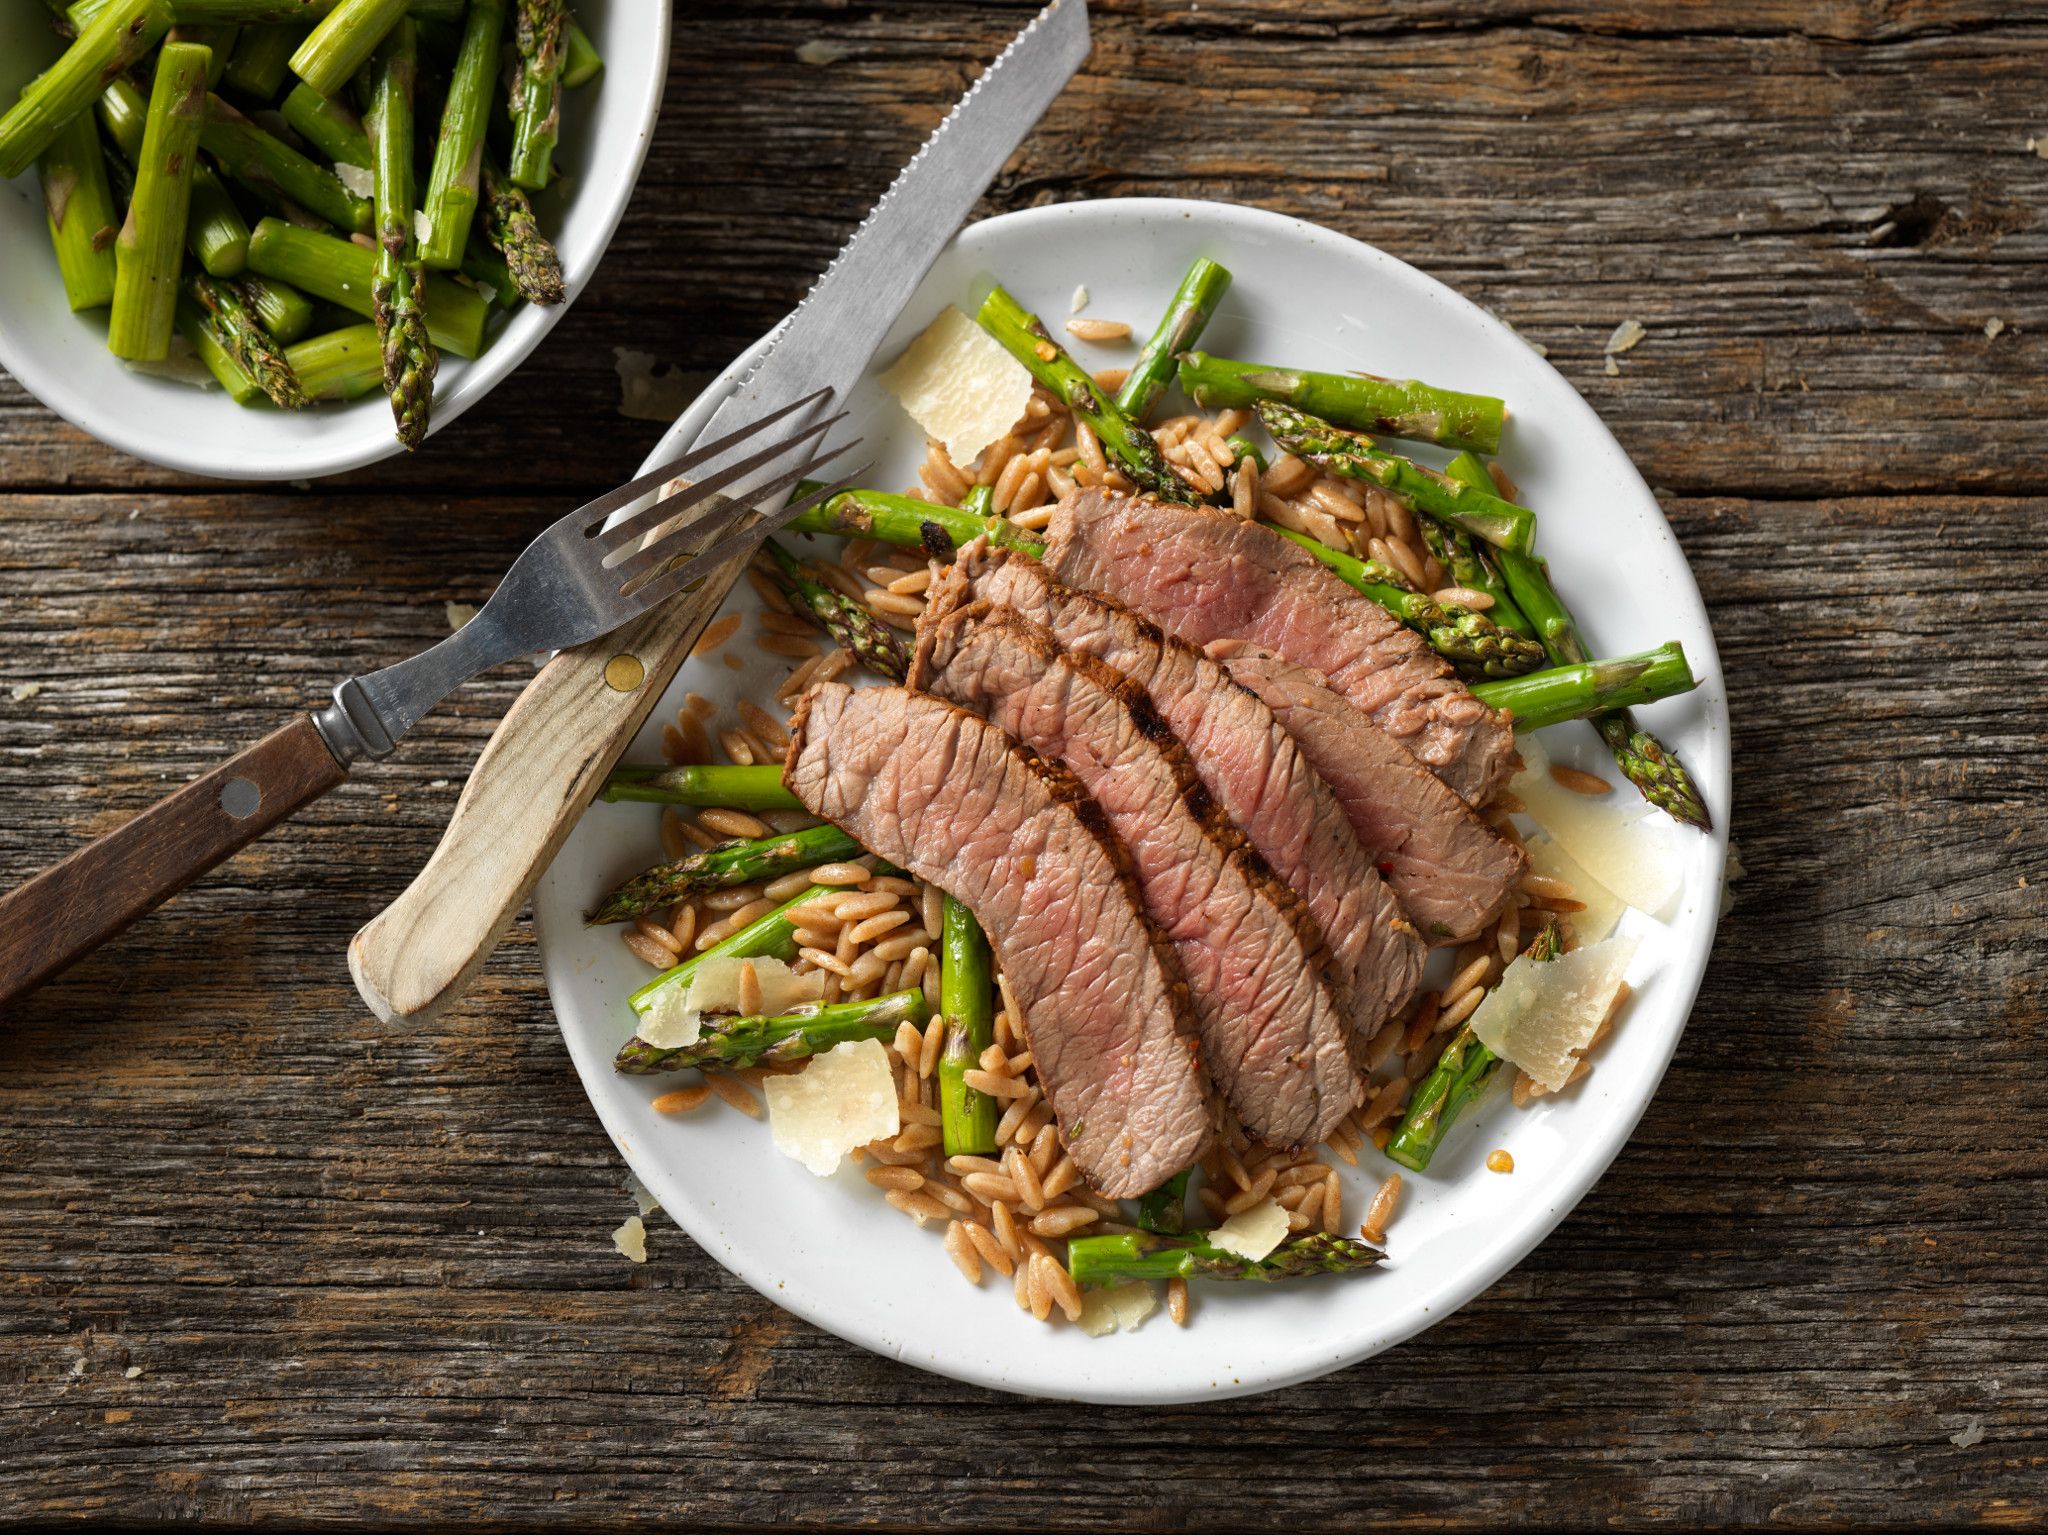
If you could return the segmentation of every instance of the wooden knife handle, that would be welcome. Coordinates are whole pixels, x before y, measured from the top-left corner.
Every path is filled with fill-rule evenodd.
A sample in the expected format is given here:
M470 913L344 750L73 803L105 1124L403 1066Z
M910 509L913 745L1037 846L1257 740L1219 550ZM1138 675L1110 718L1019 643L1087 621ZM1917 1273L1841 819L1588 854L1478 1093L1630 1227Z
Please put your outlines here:
M554 657L523 692L484 748L436 851L413 883L352 939L350 968L365 1002L385 1022L430 1018L459 996L489 956L744 567L744 557L714 573L698 590L680 595L617 631Z
M5 1006L113 936L304 805L341 783L347 773L329 750L309 717L303 715L0 899L0 1006Z

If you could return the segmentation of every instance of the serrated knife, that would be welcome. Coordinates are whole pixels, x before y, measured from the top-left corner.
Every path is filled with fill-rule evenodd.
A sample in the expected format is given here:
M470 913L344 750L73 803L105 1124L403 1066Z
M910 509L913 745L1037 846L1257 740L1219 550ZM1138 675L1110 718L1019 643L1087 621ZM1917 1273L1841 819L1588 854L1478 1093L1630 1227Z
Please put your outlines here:
M522 694L485 747L433 856L407 890L356 935L348 951L351 971L368 1006L386 1021L429 1017L455 999L480 969L745 566L742 558L716 573L703 586L598 641L556 655ZM1086 0L1054 0L997 58L907 165L776 336L762 361L713 415L694 441L707 442L750 423L782 403L828 387L842 404L930 267L980 196L1077 70L1090 49ZM672 429L648 460L670 458L692 445Z

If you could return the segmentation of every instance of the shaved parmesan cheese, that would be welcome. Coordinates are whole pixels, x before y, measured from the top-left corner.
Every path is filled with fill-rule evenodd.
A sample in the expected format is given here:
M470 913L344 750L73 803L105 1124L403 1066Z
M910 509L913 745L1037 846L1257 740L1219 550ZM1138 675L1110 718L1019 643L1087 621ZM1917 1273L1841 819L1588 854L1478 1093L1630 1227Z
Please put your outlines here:
M843 1157L854 1148L897 1135L901 1128L896 1087L885 1050L878 1040L845 1041L811 1060L802 1073L767 1078L765 1088L772 1139L777 1148L822 1178L836 1172Z
M1253 1261L1261 1260L1273 1251L1288 1234L1288 1213L1273 1199L1268 1197L1256 1205L1231 1217L1208 1234L1207 1239L1210 1245Z
M1075 288L1071 301L1070 314L1079 314L1086 308L1090 300L1089 289L1084 285L1080 285Z
M1626 903L1653 916L1661 914L1677 893L1683 877L1683 855L1668 819L1645 804L1614 803L1618 796L1590 797L1562 787L1549 775L1549 757L1533 739L1525 735L1516 742L1526 767L1509 785L1531 817L1583 870Z
M928 435L942 441L955 465L967 465L1023 416L1031 394L1031 374L958 307L948 306L878 380Z
M374 176L370 170L350 164L336 163L333 168L335 175L352 194L358 197L367 198L374 196Z
M1081 1313L1077 1325L1089 1337L1101 1337L1120 1330L1134 1331L1157 1309L1157 1298L1151 1283L1140 1280L1107 1289L1089 1291L1084 1295Z
M647 1259L646 1235L643 1221L636 1215L626 1219L612 1234L615 1250L621 1255L636 1263L645 1263Z
M740 974L743 966L752 965L761 990L761 1015L774 1016L805 1002L822 1000L824 972L795 976L786 962L772 957L741 958L722 955L706 958L692 971L687 984L669 986L654 994L638 1028L638 1037L657 1048L670 1049L694 1044L701 1036L701 1018L706 1013L740 1013Z
M1587 909L1565 916L1573 935L1581 946L1599 943L1613 932L1627 904L1581 866L1550 835L1539 834L1528 839L1526 845L1532 871L1540 876L1568 884Z
M1520 956L1509 965L1500 982L1471 1016L1470 1026L1477 1037L1493 1051L1554 1092L1562 1089L1610 1008L1639 940L1624 935L1541 962Z

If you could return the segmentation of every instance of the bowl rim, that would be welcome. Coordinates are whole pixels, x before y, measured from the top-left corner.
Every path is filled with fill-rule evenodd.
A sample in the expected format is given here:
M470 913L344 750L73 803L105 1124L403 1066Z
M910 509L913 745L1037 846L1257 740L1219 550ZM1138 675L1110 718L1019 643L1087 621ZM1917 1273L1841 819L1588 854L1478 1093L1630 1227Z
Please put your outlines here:
M1159 1382L1134 1371L1078 1386L1040 1387L910 1345L887 1321L854 1309L834 1310L792 1287L719 1230L715 1214L637 1133L592 1079L610 1079L608 1050L600 1061L583 1049L565 1019L575 962L564 953L554 960L553 924L537 891L534 906L536 941L552 1008L588 1099L630 1169L702 1251L778 1307L880 1356L976 1386L1023 1396L1127 1406L1157 1406L1258 1394L1320 1378L1405 1342L1469 1303L1529 1256L1581 1202L1630 1139L1661 1085L1695 1005L1718 927L1725 874L1730 794L1730 732L1725 683L1708 613L1687 559L1660 510L1649 531L1668 546L1685 593L1698 608L1700 636L1684 639L1701 681L1703 746L1689 749L1706 793L1722 786L1696 920L1679 935L1659 975L1675 977L1671 1025L1653 1057L1638 1101L1617 1100L1578 1145L1572 1158L1480 1261L1405 1308L1354 1330L1342 1345L1276 1348L1286 1362L1240 1361L1198 1390ZM961 229L954 243L971 243L1006 234L1042 233L1063 224L1135 214L1146 218L1215 219L1221 232L1307 243L1333 242L1352 257L1420 282L1431 297L1475 317L1498 345L1527 347L1504 322L1429 274L1362 241L1309 221L1245 205L1170 198L1129 198L1049 205L998 215ZM1651 509L1658 505L1645 480L1592 406L1546 361L1534 359L1556 376L1575 439L1614 462ZM648 466L674 454L755 364L774 332L752 345L708 385L649 455Z
M188 439L138 432L126 419L94 403L89 385L17 340L9 327L0 322L0 363L36 400L97 441L159 468L226 481L265 482L322 478L375 464L406 452L381 415L374 433L353 429L354 416L339 410L327 418L335 428L296 448L287 475L269 463L253 468L222 461L221 439L207 437ZM651 150L665 92L672 23L670 5L638 6L627 1L614 14L652 24L647 52L657 61L649 73L650 88L641 104L624 173L610 179L598 197L587 184L570 205L573 216L596 233L595 255L567 278L563 302L551 306L523 305L480 357L466 360L458 386L437 397L429 434L430 439L485 398L533 354L584 291L608 252ZM614 76L608 62L601 88ZM32 167L19 180L36 175Z

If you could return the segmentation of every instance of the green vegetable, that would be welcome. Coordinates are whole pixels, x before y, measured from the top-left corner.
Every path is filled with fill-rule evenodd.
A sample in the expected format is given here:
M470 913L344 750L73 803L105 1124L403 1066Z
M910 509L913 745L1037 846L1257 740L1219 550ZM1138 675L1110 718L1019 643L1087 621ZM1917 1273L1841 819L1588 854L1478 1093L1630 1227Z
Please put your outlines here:
M1140 1197L1136 1221L1144 1231L1166 1235L1179 1235L1184 1231L1186 1216L1186 1194L1192 1169L1184 1169L1156 1189Z
M756 1065L789 1063L828 1051L844 1041L892 1039L904 1021L921 1027L929 1013L921 990L905 990L865 1000L833 1003L805 1003L773 1017L704 1017L699 1041L687 1046L662 1048L633 1037L619 1050L614 1069L623 1074L653 1074L693 1068L736 1070Z
M1114 400L1105 397L1090 375L1052 339L1042 321L998 285L981 304L979 324L1094 431L1104 450L1134 483L1168 501L1194 506L1206 500L1206 494L1167 462L1150 433L1123 413Z
M337 95L368 60L407 9L407 0L340 0L325 15L291 57L290 66L294 73L321 96Z
M594 80L604 67L603 60L589 36L578 24L571 19L565 33L565 60L561 77L563 86L571 89L578 88Z
M838 828L827 824L795 832L724 844L648 870L609 893L586 919L591 925L619 922L674 904L700 892L776 878L828 862L848 860L860 856L860 845Z
M881 622L865 605L812 578L795 557L772 538L763 545L772 565L768 577L795 609L818 624L835 643L843 646L872 670L901 683L908 674L910 656L902 635Z
M111 79L147 55L167 31L173 18L166 0L109 0L53 65L33 80L0 119L0 181L22 175L50 146L65 126L89 107ZM171 309L165 308L167 334Z
M341 97L324 97L302 82L285 95L280 110L287 124L302 138L319 151L333 164L352 166L368 172L374 163L365 127L353 108Z
M428 429L438 357L427 331L423 271L413 243L413 96L417 65L417 39L413 21L402 18L378 47L374 61L374 108L370 125L374 135L374 187L378 245L372 285L373 315L384 347L384 379L400 443L411 452L423 442Z
M1516 731L1538 728L1607 711L1631 707L1687 692L1697 685L1680 644L1672 641L1656 649L1631 656L1547 669L1516 678L1480 682L1470 686L1473 694L1491 707L1512 712Z
M204 312L188 297L181 297L176 308L175 327L236 404L246 405L263 396L257 381L239 365L223 345Z
M206 110L206 77L211 51L200 45L168 44L160 51L131 202L115 245L117 264L116 283L109 320L108 345L116 357L155 362L169 356L189 210L192 172Z
M922 548L932 558L944 560L985 533L993 544L1019 549L1036 557L1043 552L1043 543L1000 517L983 515L965 508L951 508L892 493L860 489L844 491L801 514L790 526L794 532L869 538L901 547ZM792 493L795 500L814 494L823 486L806 481Z
M369 319L374 313L372 285L377 257L370 251L340 238L291 226L276 218L266 218L252 231L248 266L257 274L290 284L313 296ZM436 347L463 357L474 357L482 350L484 325L492 306L489 299L475 290L438 275L427 276L424 290L429 336Z
M1208 1244L1205 1233L1175 1236L1138 1233L1073 1238L1068 1245L1068 1268L1074 1280L1085 1285L1117 1285L1137 1280L1192 1279L1274 1281L1316 1274L1353 1272L1371 1268L1385 1259L1382 1251L1354 1239L1314 1233L1283 1242L1262 1260L1250 1260Z
M1197 258L1184 276L1165 313L1118 394L1116 406L1131 422L1142 423L1174 378L1178 356L1195 345L1232 281L1231 272L1207 258Z
M430 267L448 269L462 264L480 194L484 136L493 103L506 0L472 0L440 122L424 208L428 232L420 247L420 259Z
M100 141L91 113L81 113L63 128L37 161L49 232L70 309L80 311L112 303L117 270L113 245L119 225Z
M299 409L307 403L307 394L275 339L264 330L256 314L232 283L197 273L189 278L186 287L192 301L203 313L216 342L273 403L288 409Z
M567 296L558 252L541 232L526 193L507 177L486 148L481 162L485 231L488 241L503 257L519 294L529 302L544 306L562 303Z
M978 1068L980 1056L994 1041L992 959L987 939L972 911L948 894L943 903L940 976L941 1010L948 1024L938 1072L943 1141L946 1156L993 1153L999 1112L995 1099L965 1083L964 1072Z
M514 185L530 190L544 189L553 175L552 158L559 139L567 9L564 0L514 0L514 37L515 59L508 104L514 129L508 170Z
M286 358L309 398L321 400L352 400L379 388L382 382L382 345L374 325L366 323L312 337L286 348Z
M1278 403L1357 431L1485 453L1497 452L1506 411L1500 399L1442 389L1414 381L1278 368L1189 352L1179 360L1179 381L1184 392L1205 409L1250 408L1262 400Z
M335 175L252 122L218 95L210 100L201 139L202 146L217 159L224 172L268 207L281 212L292 204L346 231L369 234L373 224L372 201L356 195Z
M230 90L259 103L275 99L290 71L290 58L307 36L311 28L274 25L252 25L243 27L221 81Z
M728 807L751 811L804 809L797 797L782 786L779 765L745 766L723 764L661 767L618 766L613 769L601 794L606 802L643 802L691 806Z
M202 157L193 165L185 246L211 276L238 277L245 267L250 228L214 170ZM97 102L98 115L118 151L132 164L140 158L149 101L126 75L110 81Z
M255 276L246 276L239 282L242 293L264 328L277 341L288 345L301 339L311 327L315 306L304 294L284 283Z

